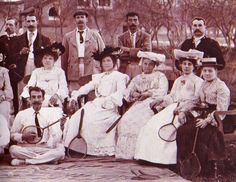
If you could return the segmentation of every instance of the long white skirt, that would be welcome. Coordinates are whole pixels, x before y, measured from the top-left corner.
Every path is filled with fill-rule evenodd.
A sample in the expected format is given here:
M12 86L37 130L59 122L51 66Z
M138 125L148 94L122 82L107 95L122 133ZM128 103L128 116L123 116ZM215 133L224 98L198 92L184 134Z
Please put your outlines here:
M105 109L100 106L104 102L102 98L96 98L95 100L87 103L83 106L84 110L83 126L82 127L81 134L85 140L87 144L87 154L92 155L99 156L103 156L107 155L110 156L115 154L115 129L108 133L106 131L112 124L115 120L119 118L119 114L117 113L116 109ZM63 130L63 135L64 146L68 147L70 142L78 133L79 125L80 121L81 109L73 115L70 120L66 122L64 132Z
M177 158L177 150L176 141L171 142L167 142L161 139L158 134L160 127L171 122L173 117L173 112L175 109L177 105L177 103L173 103L157 114L153 116L141 130L138 137L136 145L135 155L135 159L143 160L148 161L153 163L166 164L176 164ZM178 116L176 116L174 121L174 125L178 128L180 125L178 121Z
M118 130L118 137L116 149L116 158L131 159L135 158L134 157L135 150L137 138L140 130L154 114L154 113L150 108L149 104L154 100L150 98L148 98L143 101L139 101L135 102L133 106L123 115L120 122L119 121Z

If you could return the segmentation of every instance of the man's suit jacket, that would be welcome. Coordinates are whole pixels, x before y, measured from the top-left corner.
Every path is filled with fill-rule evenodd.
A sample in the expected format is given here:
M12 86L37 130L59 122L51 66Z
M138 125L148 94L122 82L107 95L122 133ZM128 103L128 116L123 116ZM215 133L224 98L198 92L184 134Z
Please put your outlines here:
M16 45L17 47L16 41L17 37L15 36L9 37L6 35L2 35L0 38L0 42L3 46L4 50L4 56L5 58L1 64L1 66L3 66L7 68L8 69L11 64L15 64L14 52L16 49Z
M79 79L79 64L77 46L76 37L76 33L77 29L72 30L74 31L69 32L64 36L62 44L65 46L65 52L62 56L61 61L62 69L65 71L66 75L68 81L78 81ZM105 45L99 33L95 31L88 28L86 30L85 44L84 63L84 75L90 75L94 73L95 63L95 62L92 56L94 52L98 51L101 52L105 47Z
M207 37L203 37L200 42L197 46L196 48L194 42L193 36L191 39L187 39L183 42L181 46L181 50L186 51L188 51L190 49L196 49L200 51L204 52L204 57L215 57L217 59L217 63L221 65L222 65L221 68L222 70L225 66L225 63L222 52L218 43L218 42L212 39Z
M125 53L121 56L125 59L126 58L137 58L137 53L139 50L146 51L152 51L151 36L147 33L143 31L139 30L138 29L136 36L135 44L135 48L132 48L131 44L130 33L129 31L124 32L123 34L118 37L118 46L120 47L122 46L127 47L131 48L130 51L130 53L129 54Z
M17 74L16 77L18 78L15 78L19 81L24 77L25 69L26 64L28 59L28 54L22 55L20 55L20 52L23 47L28 47L28 43L27 32L25 32L25 33L17 37L17 45L18 45L16 53L16 61L17 59L16 66L16 70L15 70ZM45 47L50 45L50 39L47 37L39 33L38 32L35 40L33 44L33 50L39 49L40 48ZM39 55L34 55L34 61L35 65L37 68L42 66L42 57Z

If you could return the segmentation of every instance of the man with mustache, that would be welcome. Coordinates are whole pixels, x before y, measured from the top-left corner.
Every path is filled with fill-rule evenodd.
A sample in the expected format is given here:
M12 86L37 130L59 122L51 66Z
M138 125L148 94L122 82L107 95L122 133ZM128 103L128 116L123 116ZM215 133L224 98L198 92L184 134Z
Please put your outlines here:
M40 48L45 47L50 45L50 39L39 32L37 26L38 28L38 19L36 15L32 13L27 15L25 19L27 31L18 37L17 40L16 60L16 64L13 68L15 73L15 78L18 82L18 94L21 94L23 89L26 84L22 81L24 77L29 77L34 69L42 66L41 57L42 56L36 55L33 52L33 51Z
M138 65L139 61L137 57L137 53L139 50L146 51L152 51L151 36L147 33L139 29L139 17L138 13L133 12L129 12L126 16L126 19L128 27L128 31L125 32L118 37L118 46L121 47L122 52L121 59L120 57L121 62L119 70L122 72L127 74L132 78L141 73L142 71L141 66Z
M205 21L203 18L197 17L193 19L192 24L192 30L193 34L192 38L188 39L185 40L182 44L180 48L184 51L188 51L190 49L194 49L204 52L204 57L216 57L217 61L217 62L220 66L220 70L224 68L225 67L225 63L222 52L218 43L218 42L210 38L205 35L206 31L206 28Z
M17 19L12 17L10 17L6 20L5 27L5 34L0 37L0 43L4 50L3 55L3 59L4 60L0 61L0 66L7 67L5 68L9 69L9 75L12 88L14 96L13 100L14 110L15 115L18 111L18 98L17 85L17 81L15 81L14 76L15 76L11 69L11 66L15 64L15 60L14 53L16 49L17 44L16 43L17 33L16 35L17 27Z
M65 154L64 147L61 143L62 132L60 127L60 123L57 123L48 128L44 132L36 130L33 131L23 132L24 128L31 125L42 127L46 127L51 123L58 120L58 119L62 118L63 113L60 108L47 107L42 107L42 103L44 99L45 91L37 87L31 87L29 90L30 97L31 107L22 111L17 114L12 126L11 131L11 139L17 143L17 145L12 145L9 150L12 158L11 165L16 166L26 164L40 164L54 162L63 159ZM37 144L32 144L26 142L32 140L41 132L42 138Z
M61 61L62 67L66 74L68 82L69 88L70 93L71 91L79 89L81 85L79 85L79 79L84 76L89 75L100 72L100 64L92 58L93 53L98 51L102 52L105 46L105 45L99 33L95 30L93 30L87 27L88 17L88 12L84 10L79 10L73 14L77 27L73 31L69 32L64 36L62 44L63 44L65 48L65 52L62 56Z

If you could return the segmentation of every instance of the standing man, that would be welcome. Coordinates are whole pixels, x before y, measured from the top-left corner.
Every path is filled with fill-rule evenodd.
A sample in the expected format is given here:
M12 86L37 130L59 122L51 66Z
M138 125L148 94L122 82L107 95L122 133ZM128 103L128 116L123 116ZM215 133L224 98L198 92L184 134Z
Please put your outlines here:
M39 164L51 162L55 162L59 160L64 158L65 153L63 144L61 144L62 130L61 132L60 123L53 125L44 131L38 130L26 132L22 132L25 127L32 125L41 127L45 127L61 118L63 113L59 108L50 107L48 108L42 108L42 103L44 99L45 91L37 87L32 87L29 91L30 96L30 100L32 107L19 112L16 116L11 129L11 139L17 143L17 145L12 145L9 150L12 158L11 165L15 166L25 164ZM36 144L30 144L26 142L35 139L33 138L40 135L43 138Z
M120 59L121 59L120 71L127 74L132 78L141 73L142 71L141 67L137 64L139 64L139 60L137 57L137 53L139 50L146 51L152 51L151 38L151 36L147 33L139 29L139 16L137 13L133 12L129 12L128 14L127 12L126 18L129 30L125 32L121 35L118 38L118 46L122 48L121 49L123 52Z
M1 66L8 68L9 68L9 65L15 60L12 60L12 56L11 56L15 47L14 46L14 42L16 39L17 24L17 20L14 18L9 18L6 20L5 29L5 33L0 38L0 42L3 46L5 51L4 56L5 59L1 62Z
M210 38L205 36L206 29L205 20L202 18L197 17L193 19L192 24L192 30L193 34L192 38L188 39L185 40L182 44L180 48L184 51L188 51L190 49L194 49L204 52L204 57L216 57L217 61L217 62L220 66L220 69L223 69L225 67L225 63L222 52L218 43L218 42Z
M27 30L24 34L20 35L17 39L17 43L18 47L17 52L17 60L15 70L15 72L17 76L17 81L21 81L18 84L18 94L22 94L21 93L23 89L26 84L24 83L22 79L27 76L30 76L33 70L37 67L42 67L41 58L39 55L34 55L33 51L42 47L45 47L50 45L50 39L39 33L37 28L38 26L38 19L36 15L34 14L28 14L26 17L26 24Z
M17 82L15 79L15 75L13 71L11 70L11 66L16 64L16 58L14 57L14 53L16 50L17 46L16 42L17 36L16 38L17 24L17 19L15 18L9 18L6 20L5 29L5 34L0 37L0 43L3 47L4 49L3 60L0 64L0 65L9 69L9 75L12 88L14 97L13 96L14 113L16 114L18 111L18 97L17 86Z
M88 12L83 10L78 10L73 16L75 20L77 27L73 31L69 32L64 36L63 40L63 44L65 47L65 52L62 57L61 60L62 67L65 71L69 86L69 91L77 90L80 86L78 82L81 77L95 73L100 72L99 65L92 57L93 53L97 51L102 52L105 46L105 45L100 35L97 31L92 30L87 27L88 17Z

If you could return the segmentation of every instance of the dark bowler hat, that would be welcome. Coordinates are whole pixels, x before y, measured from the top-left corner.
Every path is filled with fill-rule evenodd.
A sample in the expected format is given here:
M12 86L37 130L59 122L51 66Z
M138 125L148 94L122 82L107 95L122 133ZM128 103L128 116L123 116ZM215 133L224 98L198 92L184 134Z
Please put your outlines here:
M218 64L216 58L214 57L210 58L203 58L200 63L200 67L215 67L217 69L221 69L222 67L222 65Z
M78 15L86 15L84 16L88 17L88 12L85 10L79 9L81 10L77 10L74 14L73 16L74 18Z

